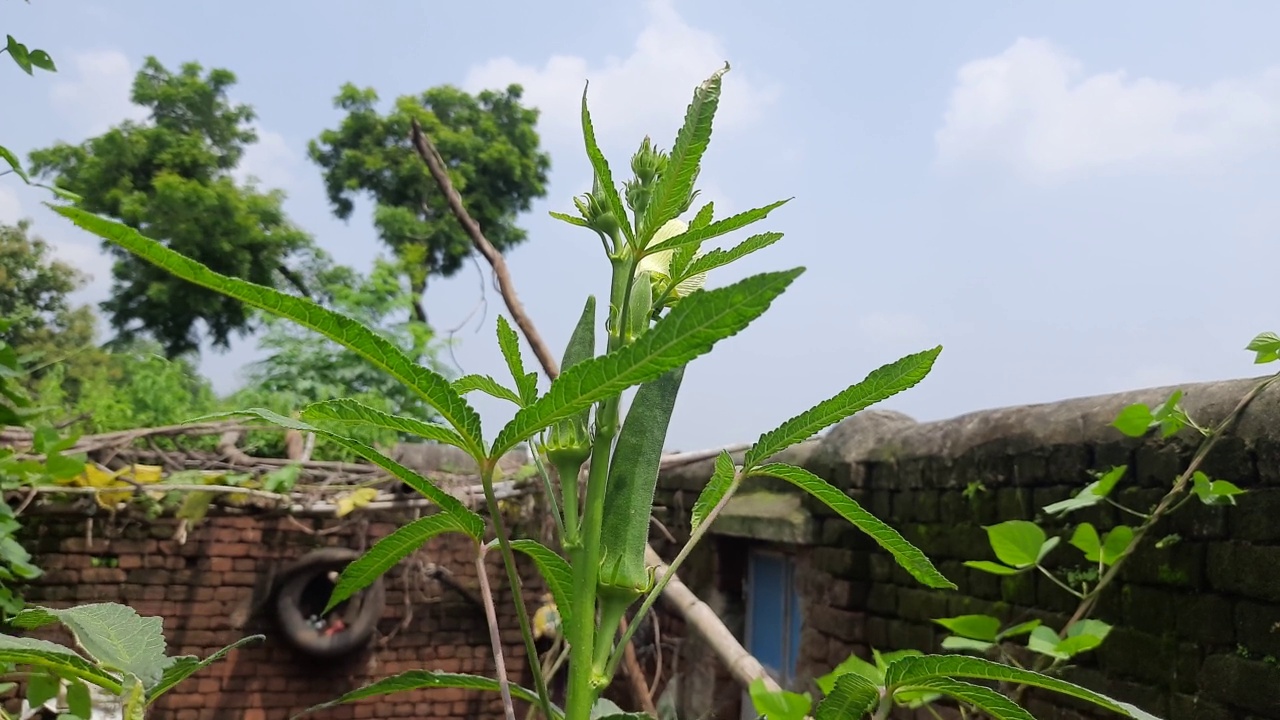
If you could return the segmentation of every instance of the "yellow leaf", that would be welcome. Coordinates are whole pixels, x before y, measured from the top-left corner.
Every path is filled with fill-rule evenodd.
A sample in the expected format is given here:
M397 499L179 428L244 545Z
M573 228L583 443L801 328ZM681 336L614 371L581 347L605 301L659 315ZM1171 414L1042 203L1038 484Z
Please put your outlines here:
M377 497L377 490L372 488L360 488L350 493L338 498L336 502L337 506L336 513L337 517L342 517L352 512L357 508L366 506Z
M151 484L160 482L163 478L163 468L160 466L135 464L131 467L133 480L140 484Z

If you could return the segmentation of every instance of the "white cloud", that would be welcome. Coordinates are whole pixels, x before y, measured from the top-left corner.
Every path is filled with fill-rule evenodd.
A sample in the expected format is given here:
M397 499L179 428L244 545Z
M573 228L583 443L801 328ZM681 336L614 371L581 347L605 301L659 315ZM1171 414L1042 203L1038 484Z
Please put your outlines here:
M96 135L127 119L140 120L147 116L146 110L133 104L130 99L132 85L136 71L127 56L115 49L75 54L66 65L70 71L64 73L72 79L55 82L50 91L52 104L56 112L77 129L89 135Z
M247 182L251 176L257 178L262 189L288 188L295 180L293 172L299 157L290 146L282 134L267 129L256 123L252 126L258 137L258 141L247 147L245 153L232 175L239 182Z
M694 88L731 58L722 40L711 32L689 26L672 6L671 0L645 0L647 20L628 57L611 57L594 65L581 56L554 55L541 67L522 64L509 57L494 58L470 70L463 85L470 91L501 88L513 82L523 85L527 102L541 110L539 125L545 142L581 145L580 104L585 81L590 81L589 100L594 125L602 145L621 143L631 151L647 133L666 148L679 125ZM776 87L765 86L737 68L724 76L725 89L717 115L717 128L730 128L748 123L779 95Z
M939 163L994 162L1010 166L1017 172L1040 180L1111 168L1167 166L1222 157L1274 145L1280 133L1280 66L1250 77L1227 78L1199 88L1148 77L1133 77L1122 70L1087 74L1081 62L1046 40L1021 38L999 55L969 62L960 68L943 123L935 137Z
M22 206L16 194L11 188L0 186L0 223L7 224L16 224L23 216Z

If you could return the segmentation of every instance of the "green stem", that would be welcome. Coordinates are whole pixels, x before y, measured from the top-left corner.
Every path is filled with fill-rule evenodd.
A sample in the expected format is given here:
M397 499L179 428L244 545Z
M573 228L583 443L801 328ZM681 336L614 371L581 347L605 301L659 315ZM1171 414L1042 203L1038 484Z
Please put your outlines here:
M570 648L568 692L565 709L565 720L588 720L599 689L593 667L597 615L596 611L601 547L600 538L612 448L618 429L619 398L615 397L599 403L596 410L595 426L585 502L579 535L580 545L572 552L573 594L573 626L568 629ZM611 352L623 343L625 311L635 264L623 258L613 258L608 348Z
M1083 599L1084 595L1059 579L1046 569L1044 567L1037 565L1037 569L1041 571L1044 575L1064 590L1079 599Z
M538 656L532 632L531 622L525 605L515 558L493 487L493 473L496 461L486 461L482 467L481 483L497 537L511 590L524 643L527 657L531 659L529 663L540 705L545 717L549 719L554 717L550 702L550 697L540 665L535 661ZM499 678L500 682L507 683L507 678ZM477 571L484 571L484 567L478 567Z

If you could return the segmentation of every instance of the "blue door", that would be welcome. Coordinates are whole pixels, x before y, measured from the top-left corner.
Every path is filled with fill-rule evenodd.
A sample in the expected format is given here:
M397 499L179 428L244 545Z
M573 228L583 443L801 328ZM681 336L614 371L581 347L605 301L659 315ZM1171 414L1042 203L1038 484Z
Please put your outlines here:
M746 646L748 651L758 659L783 688L795 689L802 620L801 607L795 580L794 561L785 554L755 549L749 556L747 591Z

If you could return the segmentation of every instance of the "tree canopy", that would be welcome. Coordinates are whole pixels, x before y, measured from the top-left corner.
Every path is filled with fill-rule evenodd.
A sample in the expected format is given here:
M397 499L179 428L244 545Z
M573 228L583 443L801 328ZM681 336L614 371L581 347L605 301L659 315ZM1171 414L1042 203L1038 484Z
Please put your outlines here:
M540 151L536 123L539 111L521 105L522 88L514 84L502 92L484 91L474 96L452 86L439 86L416 96L401 96L386 115L377 110L378 96L374 90L346 84L335 99L335 106L347 114L337 129L327 130L310 143L310 157L321 167L334 215L348 220L358 197L368 195L375 203L374 224L381 240L390 248L409 277L410 289L420 297L431 274L446 277L455 273L472 251L471 241L449 211L445 198L411 145L411 122L416 119L437 147L468 210L484 230L487 238L503 252L526 240L526 232L516 225L517 214L528 210L533 200L544 196L550 157ZM427 319L420 305L415 305L420 321Z
M281 205L285 194L238 183L231 174L257 137L251 126L255 116L251 106L231 103L227 93L237 80L234 74L224 69L205 70L197 63L186 63L175 73L149 57L133 82L132 102L149 110L144 122L126 121L76 146L64 143L30 153L33 172L82 197L84 209L114 217L220 273L276 288L289 280L288 260L311 245L310 237L288 220ZM114 256L112 293L103 306L118 337L126 341L141 333L156 338L170 357L198 349L202 325L215 346L227 348L233 334L244 335L253 329L253 315L242 303L183 281L108 243L103 244Z
M95 315L88 306L73 307L68 295L84 286L87 278L72 266L51 256L51 248L44 240L31 234L29 221L21 221L15 225L0 225L0 317L11 321L8 329L0 333L0 337L22 355L34 355L36 362L48 361L93 342Z

